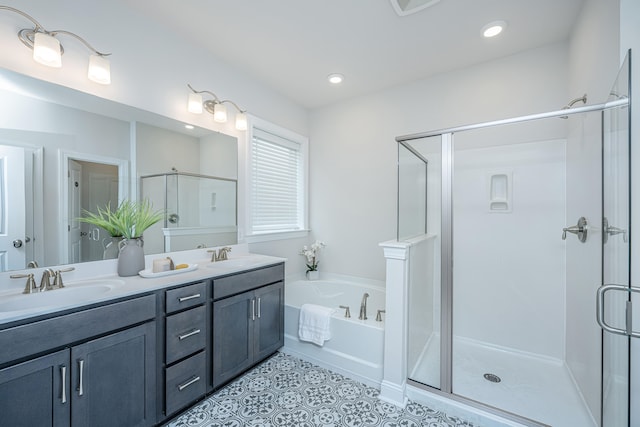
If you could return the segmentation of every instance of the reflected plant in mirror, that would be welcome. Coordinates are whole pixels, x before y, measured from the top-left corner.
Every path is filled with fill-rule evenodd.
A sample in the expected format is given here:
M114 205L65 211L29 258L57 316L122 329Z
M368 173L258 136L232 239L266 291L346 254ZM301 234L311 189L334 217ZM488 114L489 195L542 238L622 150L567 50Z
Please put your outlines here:
M112 241L105 246L105 250L103 254L103 259L117 258L118 252L117 248L121 240L130 239L141 238L145 230L164 218L164 212L161 210L154 210L151 202L147 199L140 202L128 200L123 200L114 211L109 202L105 208L98 207L96 213L85 210L82 217L75 220L100 227L108 232L111 237Z

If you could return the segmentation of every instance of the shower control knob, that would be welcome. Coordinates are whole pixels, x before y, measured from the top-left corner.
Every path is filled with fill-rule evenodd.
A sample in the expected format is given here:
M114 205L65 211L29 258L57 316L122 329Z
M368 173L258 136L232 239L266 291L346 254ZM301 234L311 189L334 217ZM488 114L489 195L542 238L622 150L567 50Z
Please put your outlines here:
M587 236L587 222L584 216L579 218L577 225L563 228L562 240L566 240L567 232L575 234L582 243L586 242Z

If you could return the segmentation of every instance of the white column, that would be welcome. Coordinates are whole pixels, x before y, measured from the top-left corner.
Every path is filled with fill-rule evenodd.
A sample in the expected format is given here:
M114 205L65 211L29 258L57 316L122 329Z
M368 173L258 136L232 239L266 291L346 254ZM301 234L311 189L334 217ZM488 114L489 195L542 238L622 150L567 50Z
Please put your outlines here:
M403 407L407 404L406 390L407 370L407 295L409 275L409 261L410 243L390 241L379 244L383 248L386 261L386 300L385 307L386 311L385 324L384 359L383 376L379 398L384 401Z

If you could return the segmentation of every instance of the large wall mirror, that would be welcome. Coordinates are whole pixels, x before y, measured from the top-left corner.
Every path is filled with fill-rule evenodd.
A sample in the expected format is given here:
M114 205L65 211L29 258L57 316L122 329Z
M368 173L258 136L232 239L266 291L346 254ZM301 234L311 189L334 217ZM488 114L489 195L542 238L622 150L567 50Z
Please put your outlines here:
M149 199L156 209L164 211L165 219L144 232L145 252L149 254L237 243L237 141L235 137L196 127L188 128L181 122L5 70L0 69L0 271L23 269L34 260L40 267L105 259L117 256L112 238L105 230L76 220L86 211L95 212L98 207L116 206L124 199Z

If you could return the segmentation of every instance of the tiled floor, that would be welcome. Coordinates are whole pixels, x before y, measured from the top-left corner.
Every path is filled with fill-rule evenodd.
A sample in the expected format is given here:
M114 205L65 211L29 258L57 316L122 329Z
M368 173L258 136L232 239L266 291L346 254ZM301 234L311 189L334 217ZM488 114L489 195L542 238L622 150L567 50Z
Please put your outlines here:
M404 410L376 399L379 391L310 363L282 353L277 353L267 360L172 421L168 427L205 426L235 427L252 426L288 426L295 427L318 426L360 426L411 427L415 426L446 427L456 426L475 427L470 423L410 401Z

